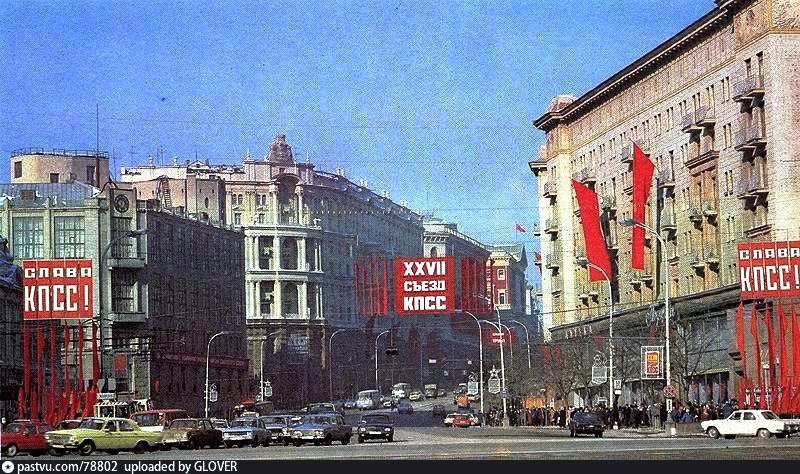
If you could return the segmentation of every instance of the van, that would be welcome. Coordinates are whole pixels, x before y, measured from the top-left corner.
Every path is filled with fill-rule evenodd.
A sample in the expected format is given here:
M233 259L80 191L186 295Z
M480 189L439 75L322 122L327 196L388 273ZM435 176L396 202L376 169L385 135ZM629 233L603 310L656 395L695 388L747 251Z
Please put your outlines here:
M358 392L358 396L356 402L356 408L363 410L380 408L381 404L381 396L379 390L363 390L365 391Z
M146 431L159 432L163 431L165 427L169 425L172 420L182 418L189 418L188 411L181 409L158 409L154 410L150 410L133 413L130 418L137 423L142 430Z

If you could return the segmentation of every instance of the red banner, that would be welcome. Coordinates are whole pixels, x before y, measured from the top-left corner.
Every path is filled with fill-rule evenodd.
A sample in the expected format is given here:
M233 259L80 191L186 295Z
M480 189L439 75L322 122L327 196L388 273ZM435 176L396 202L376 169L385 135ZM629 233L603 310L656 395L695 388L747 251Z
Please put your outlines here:
M22 264L23 270L24 304L23 319L48 319L89 318L93 316L92 292L92 260L24 260Z
M354 264L354 291L356 314L366 317L373 316L384 316L388 314L388 257L381 255L368 254L356 258Z
M779 298L794 297L800 296L800 240L789 242L746 242L738 244L738 266L740 279L741 299Z
M632 216L633 220L644 224L646 217L645 213L647 200L650 192L654 170L654 165L635 143L633 143L633 207ZM644 270L644 235L645 229L639 226L634 226L632 230L632 239L631 268Z
M572 180L580 212L580 218L583 229L587 260L591 263L589 270L590 281L601 281L606 279L602 272L593 266L600 267L610 279L612 274L612 270L607 248L600 223L600 214L597 194L589 188L577 181Z
M754 345L755 365L755 369L757 384L759 387L762 383L762 374L761 351L761 347L759 333L757 312L754 304L752 307L750 319L750 331Z
M439 257L437 258L395 258L394 263L394 274L395 292L394 305L396 313L402 315L431 314L445 314L452 313L455 309L455 257Z
M779 367L780 375L779 373L780 398L778 408L779 412L783 412L788 408L787 404L788 394L788 362L786 346L787 332L786 319L782 304L778 303L777 309L779 325L779 356L780 363Z
M30 335L30 329L27 323L23 323L23 384L21 389L23 402L19 406L19 411L22 418L29 417L30 415L29 404L31 392L31 362L30 358L31 354Z

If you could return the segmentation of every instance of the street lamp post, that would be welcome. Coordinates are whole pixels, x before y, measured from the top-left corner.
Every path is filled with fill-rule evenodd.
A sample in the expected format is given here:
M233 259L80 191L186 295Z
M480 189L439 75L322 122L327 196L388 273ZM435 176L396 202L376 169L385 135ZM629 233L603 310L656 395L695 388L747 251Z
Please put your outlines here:
M528 368L530 371L531 367L531 355L530 348L529 333L527 328L526 325L516 320L511 319L513 320L507 320L507 322L512 322L518 324L523 327L525 331L526 339L527 350L528 362Z
M112 239L107 243L102 252L99 264L100 269L98 294L99 298L99 312L98 316L99 328L99 345L101 349L100 364L101 379L106 375L103 362L105 359L103 355L106 351L104 343L104 317L103 319L104 307L103 290L104 286L103 275L106 259L109 251L113 245L125 239L138 237L147 233L147 229L137 229L128 231L121 235Z
M333 393L332 370L333 370L332 363L332 343L333 337L337 334L341 332L350 330L357 331L361 331L360 329L350 328L342 328L334 331L329 338L328 353L329 380L329 394L330 400L333 400Z
M217 337L223 335L229 335L233 333L230 331L222 331L213 335L209 340L207 347L206 367L205 382L205 417L208 418L209 414L209 378L210 356L210 350L211 342Z
M670 292L669 267L667 264L667 247L665 242L661 235L652 228L641 222L630 219L623 219L620 224L627 227L639 227L647 231L657 239L661 248L664 268L665 298L664 297L665 317L665 377L666 385L671 385L670 328L670 319L669 304ZM668 417L667 425L670 429L670 433L675 428L672 425L671 413L673 404L671 398L667 398L666 402Z
M456 312L462 312L469 315L475 320L478 327L479 333L479 379L480 387L479 391L480 403L480 411L482 415L484 412L484 397L483 388L484 384L483 377L483 357L482 334L482 330L480 325L480 321L475 315L468 311L464 310L456 310Z
M378 341L381 336L390 332L391 331L387 330L382 332L376 337L375 344L375 373L376 391L377 389L380 393L380 387L378 379Z
M262 339L260 343L260 378L259 380L260 384L260 388L261 398L263 402L264 400L264 360L263 356L264 350L264 344L268 341L270 337L280 334L282 332L273 332Z
M591 267L601 272L605 278L608 284L609 299L610 303L609 318L609 378L608 403L609 409L613 408L614 393L613 384L613 318L614 310L613 293L611 280L606 272L600 267L590 262L585 258L579 259L576 262L581 266L587 268Z
M506 386L504 358L503 348L505 339L501 324L492 322L487 320L481 320L479 321L490 325L496 329L501 335L500 346L501 380L501 389L504 396L502 396L503 410L502 426L508 426L507 401L505 394L506 394ZM499 319L499 309L498 311L498 321Z

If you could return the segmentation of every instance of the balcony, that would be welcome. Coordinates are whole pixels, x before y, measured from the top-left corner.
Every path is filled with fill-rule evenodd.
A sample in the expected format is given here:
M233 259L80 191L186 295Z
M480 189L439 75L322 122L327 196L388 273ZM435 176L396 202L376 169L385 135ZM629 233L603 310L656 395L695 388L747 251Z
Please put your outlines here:
M717 211L717 207L716 203L712 200L707 200L703 202L703 212L704 216L711 218L716 217L718 213Z
M543 187L543 196L547 198L555 198L557 195L557 187L556 183L548 182L546 182Z
M113 323L117 323L140 324L145 323L147 320L145 313L140 311L138 312L119 312L115 311L108 314L109 320Z
M698 222L702 222L703 216L702 212L696 207L690 207L687 212L690 221L697 223Z
M622 163L628 163L632 162L632 152L631 147L625 146L621 148L620 159Z
M695 114L695 122L698 126L707 127L712 127L716 124L717 120L715 116L714 111L708 106L703 106L698 109Z
M709 149L695 156L689 158L686 163L686 167L691 169L707 162L717 160L719 157L719 151L711 149Z
M654 278L653 272L651 268L650 267L646 265L644 270L640 271L640 276L641 280L647 284L648 286L653 282Z
M631 285L636 286L640 286L642 283L642 279L641 275L639 271L631 271L628 275L628 279Z
M608 213L615 212L617 209L616 198L613 196L602 196L601 201L601 209L610 212Z
M558 293L562 292L562 283L560 279L561 278L551 279L551 293Z
M661 229L667 231L677 231L677 225L674 213L670 212L665 212L663 215L661 225Z
M580 171L573 173L573 179L584 184L590 184L595 183L597 179L596 177L596 173L592 170L587 167L583 167Z
M618 239L616 236L608 236L610 237L606 237L606 244L609 250L614 251L616 251L615 252L619 250L619 246Z
M529 167L533 174L538 176L538 173L547 170L547 161L540 158L533 161L529 162Z
M688 113L682 117L681 124L681 128L682 132L687 133L696 133L701 131L702 127L698 126L695 121L695 117L694 113Z
M704 259L707 264L711 266L715 266L719 264L719 257L715 249L709 248L704 251Z
M587 289L584 285L584 287L582 287L578 294L577 297L585 302L588 302L590 296Z
M705 267L705 263L704 258L702 254L694 253L693 255L692 253L690 264L693 268L697 270L702 269Z
M544 231L549 234L557 234L558 232L559 225L558 224L558 219L556 218L551 218L546 220L545 225Z
M674 173L670 169L660 170L658 177L658 188L674 188L675 184L674 177Z
M542 233L541 229L538 224L534 226L532 230L532 234L535 236L540 236Z
M763 75L752 75L733 84L733 100L738 102L747 101L751 101L757 97L763 96L765 92L763 81Z
M533 260L535 265L540 266L542 265L542 261L541 254L540 254L537 252L536 252Z
M742 199L757 198L758 196L768 194L768 186L766 177L759 173L750 175L748 171L744 171L740 174L741 178L737 185L737 198Z
M753 126L746 127L736 132L734 139L734 148L738 151L753 150L759 147L766 145L766 137L761 125L755 125Z
M555 269L560 267L560 262L561 258L559 254L557 253L553 253L546 256L546 268L551 269Z

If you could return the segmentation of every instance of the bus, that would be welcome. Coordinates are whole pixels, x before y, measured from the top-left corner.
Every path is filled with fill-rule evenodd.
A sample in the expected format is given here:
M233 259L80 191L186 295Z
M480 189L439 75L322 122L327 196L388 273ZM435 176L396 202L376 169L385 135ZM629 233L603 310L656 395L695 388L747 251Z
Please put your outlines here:
M381 396L379 390L365 390L358 393L356 404L356 408L363 410L371 409L380 408L381 402Z
M408 398L411 390L411 385L407 383L398 383L392 386L392 395L397 398L402 399Z

